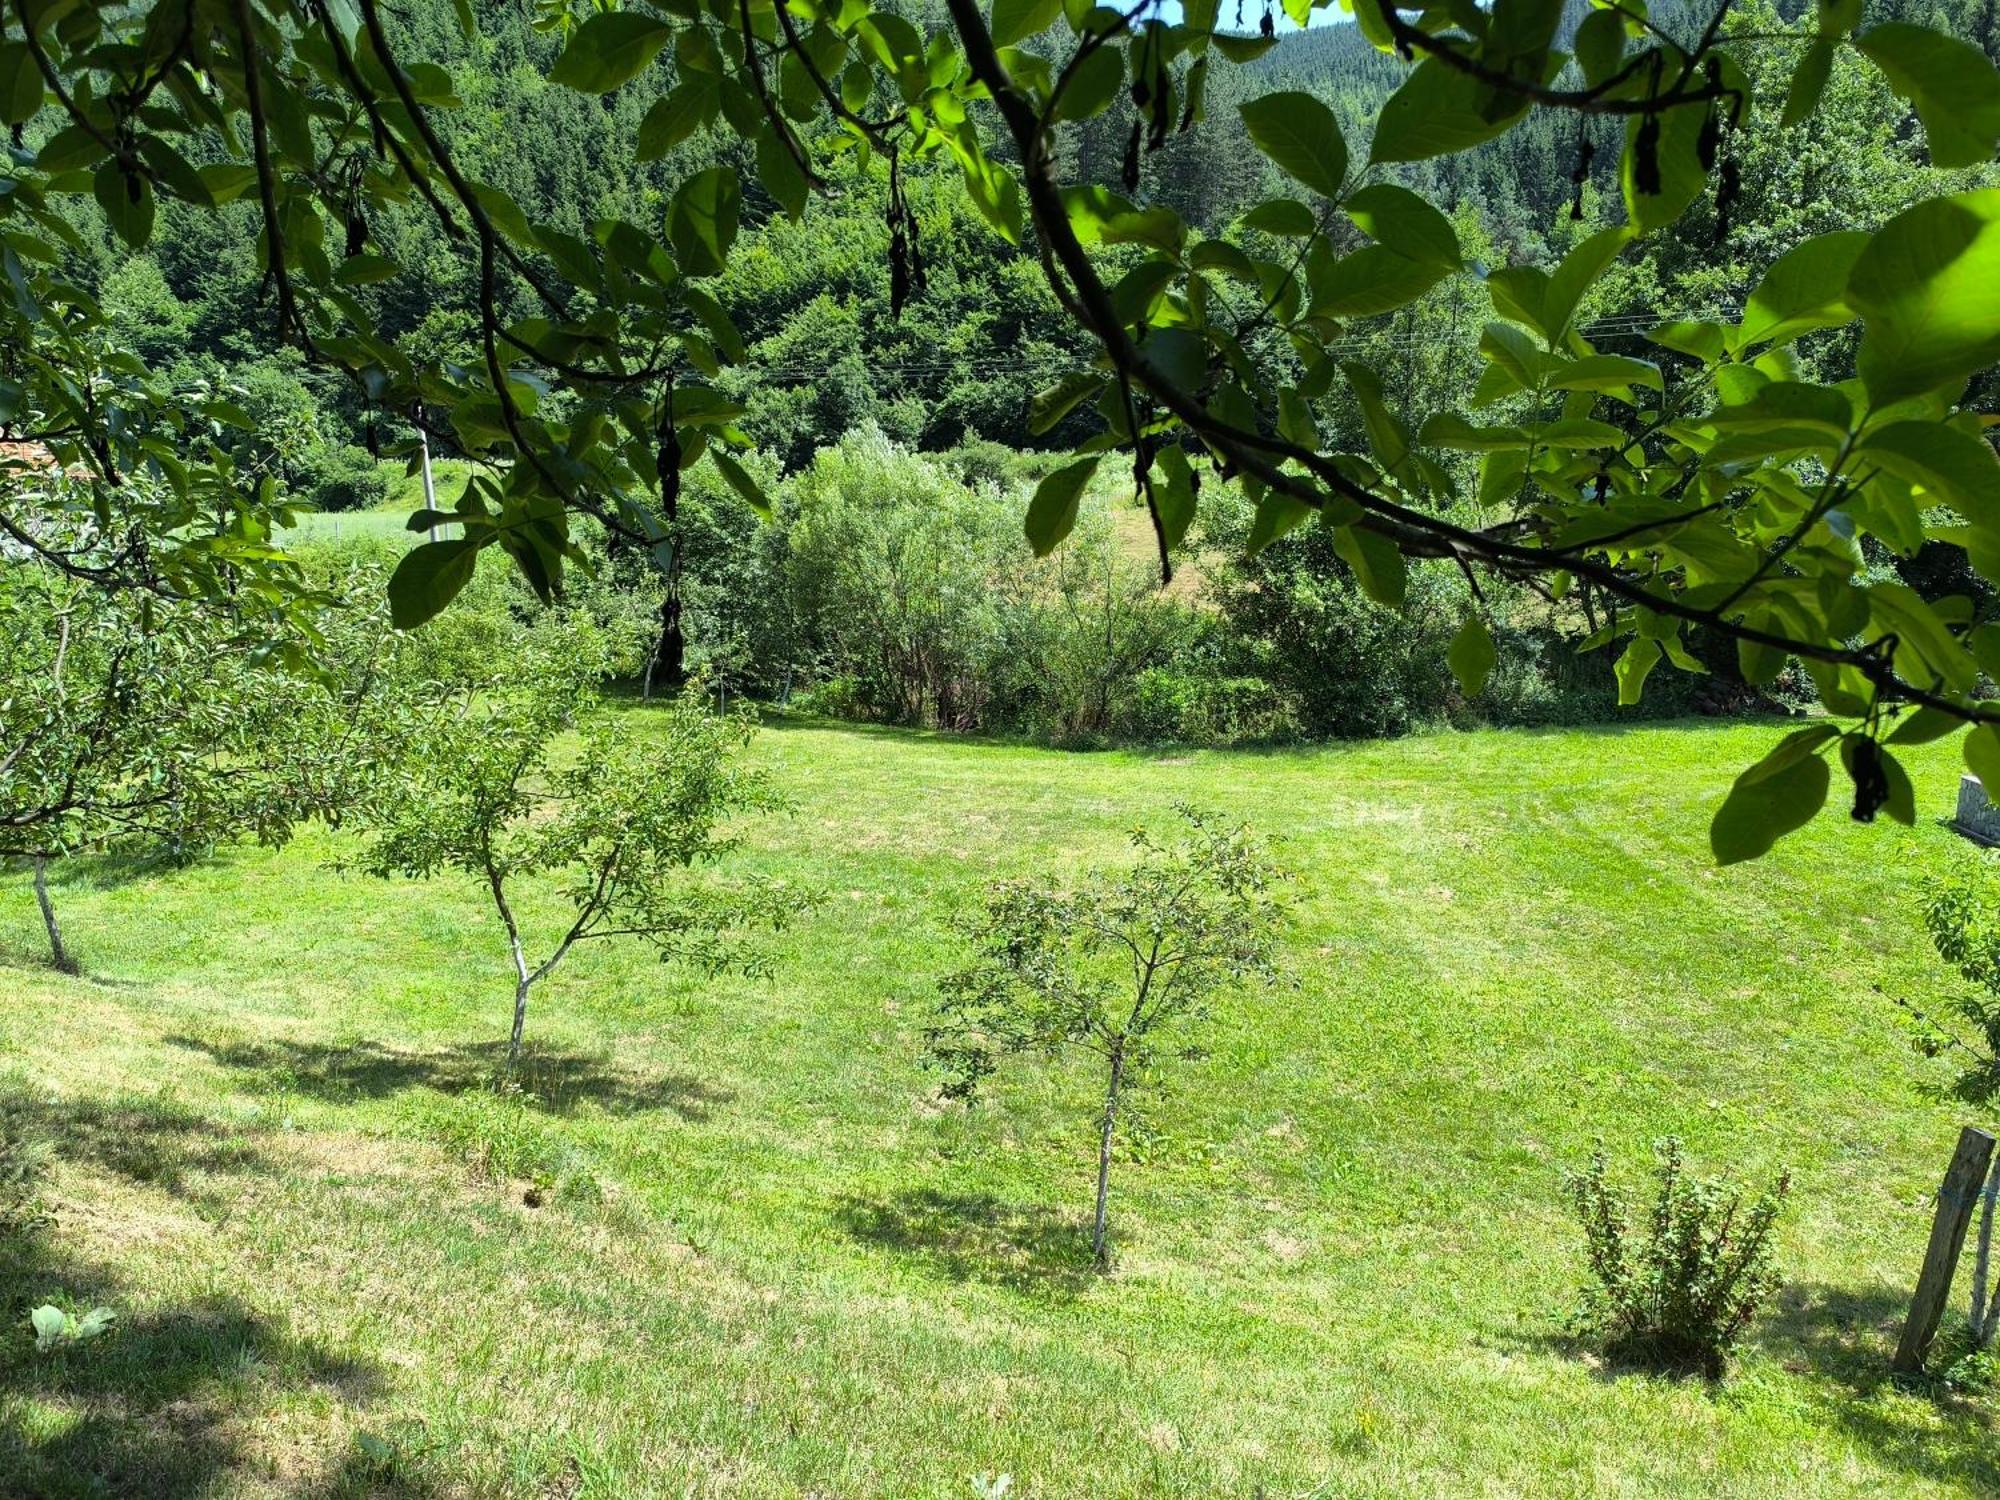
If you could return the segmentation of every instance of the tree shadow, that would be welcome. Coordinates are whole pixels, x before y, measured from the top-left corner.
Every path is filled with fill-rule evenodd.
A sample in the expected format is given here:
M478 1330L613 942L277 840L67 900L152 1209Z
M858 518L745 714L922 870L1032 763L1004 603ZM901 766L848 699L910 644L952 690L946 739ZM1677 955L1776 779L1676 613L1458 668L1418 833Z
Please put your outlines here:
M267 1443L259 1452L254 1414L267 1410L278 1390L305 1390L361 1408L383 1389L377 1368L289 1334L280 1325L227 1295L207 1296L128 1313L118 1280L102 1266L76 1262L58 1254L46 1232L0 1240L0 1285L9 1289L0 1310L0 1492L54 1500L112 1495L184 1500L214 1493L231 1474L258 1475L280 1454ZM26 1326L27 1312L46 1301L77 1311L104 1304L120 1315L100 1338L40 1352ZM350 1486L341 1492L313 1480L313 1493L364 1493Z
M911 1189L886 1197L848 1197L836 1209L836 1222L852 1239L899 1253L940 1278L956 1282L982 1281L1020 1292L1071 1298L1081 1293L1095 1278L1088 1229L1065 1215L1039 1205L1007 1204L992 1196L950 1194L928 1189Z
M1828 1411L1840 1427L1884 1461L1931 1480L1961 1485L1974 1494L2000 1494L2000 1446L1995 1443L1995 1414L1989 1402L1974 1398L1933 1377L1901 1378L1889 1366L1909 1303L1909 1289L1883 1284L1858 1289L1804 1282L1783 1287L1758 1321L1756 1341L1792 1373L1818 1377L1829 1384Z
M426 1051L404 1051L370 1040L339 1044L294 1041L211 1040L179 1033L162 1038L167 1044L203 1054L225 1067L256 1073L259 1087L304 1094L335 1103L381 1098L421 1086L451 1095L489 1089L507 1082L505 1042L493 1041ZM511 1080L525 1098L551 1114L568 1115L587 1102L609 1112L625 1114L664 1109L690 1121L702 1121L735 1098L734 1092L679 1073L643 1078L615 1067L606 1056L529 1046Z
M252 1140L227 1124L171 1100L131 1095L81 1099L0 1083L0 1108L23 1122L28 1132L62 1159L103 1169L133 1182L147 1184L178 1197L195 1197L199 1178L267 1169L266 1156Z

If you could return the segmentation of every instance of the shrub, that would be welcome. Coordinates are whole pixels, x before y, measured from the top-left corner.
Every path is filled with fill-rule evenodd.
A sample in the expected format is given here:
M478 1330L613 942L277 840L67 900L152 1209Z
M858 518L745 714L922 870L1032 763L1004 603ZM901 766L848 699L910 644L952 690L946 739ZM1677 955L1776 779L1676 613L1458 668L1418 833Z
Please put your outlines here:
M1175 666L1148 669L1137 674L1131 684L1129 713L1119 726L1121 733L1141 741L1202 745L1229 745L1283 741L1296 737L1299 723L1290 699L1273 684L1258 676L1216 676L1206 669Z
M1658 1187L1643 1230L1635 1230L1629 1200L1609 1179L1606 1155L1600 1146L1584 1171L1568 1174L1564 1188L1584 1232L1591 1280L1572 1319L1578 1330L1603 1337L1614 1357L1673 1370L1695 1370L1719 1378L1745 1328L1776 1284L1771 1232L1791 1186L1789 1171L1745 1209L1741 1192L1722 1180L1689 1176L1680 1140L1669 1137L1655 1144Z
M368 510L382 505L389 496L389 481L380 464L359 445L326 443L309 448L300 461L299 492L319 510L330 512Z
M798 506L789 537L788 580L806 654L822 662L827 675L851 677L857 708L870 716L902 724L969 729L983 724L988 684L981 670L995 627L992 581L1000 559L1027 555L1014 502L974 492L941 465L900 448L870 423L848 434L839 445L822 449L792 487Z

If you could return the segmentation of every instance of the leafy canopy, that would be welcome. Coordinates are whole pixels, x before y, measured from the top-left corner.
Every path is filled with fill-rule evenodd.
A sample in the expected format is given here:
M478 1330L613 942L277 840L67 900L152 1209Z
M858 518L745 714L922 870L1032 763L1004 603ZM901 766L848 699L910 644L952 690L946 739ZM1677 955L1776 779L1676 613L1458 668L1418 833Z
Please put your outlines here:
M1979 186L1917 202L1882 225L1789 246L1739 317L1675 322L1653 330L1651 359L1606 354L1579 331L1578 307L1618 257L1708 199L1728 218L1744 142L1812 119L1838 52L1851 49L1912 104L1939 166L1990 164L2000 132L2000 74L1969 42L1900 21L1868 26L1856 0L1827 0L1791 26L1789 77L1745 63L1772 36L1733 27L1729 0L1656 21L1641 4L1599 5L1570 33L1549 0L1355 0L1360 30L1408 71L1356 140L1324 101L1282 90L1242 105L1248 135L1291 186L1223 234L1199 234L1168 205L1133 200L1141 155L1204 123L1209 72L1256 59L1274 41L1225 29L1215 0L1121 8L1071 0L947 1L937 26L864 0L548 0L538 20L564 43L552 85L601 96L662 68L675 82L617 149L654 158L703 128L740 137L762 196L795 218L844 156L884 181L896 307L923 293L923 255L899 175L905 163L949 164L996 237L1035 252L1057 300L1095 352L1035 403L1035 429L1089 411L1097 428L1033 498L1025 523L1042 551L1068 533L1086 479L1112 464L1132 476L1170 566L1206 487L1233 484L1257 507L1252 546L1317 523L1374 598L1400 599L1410 557L1434 557L1590 605L1630 702L1660 664L1696 671L1684 632L1704 624L1735 638L1753 683L1801 658L1841 727L1809 742L1788 741L1737 785L1714 825L1718 858L1753 856L1824 804L1838 754L1860 818L1911 816L1892 745L1971 723L1967 760L2000 772L2000 711L1981 696L2000 646L1963 597L1927 598L1869 571L1868 558L1942 542L2000 581L2000 469L1981 417L1960 405L1968 380L2000 356L2000 188ZM468 174L452 150L453 76L407 48L378 0L163 0L150 6L11 0L0 45L0 117L19 128L0 183L1 420L87 472L98 551L61 559L113 582L161 576L190 591L289 586L270 541L276 496L233 471L225 439L244 414L209 394L177 391L108 338L101 309L61 273L81 200L134 248L157 232L159 200L256 215L278 330L377 407L434 425L481 465L450 506L458 536L416 546L390 584L396 622L413 626L446 607L483 549L501 547L545 596L578 560L582 518L667 561L681 473L705 461L751 506L764 505L719 376L745 349L717 287L746 211L743 168L710 165L682 180L655 217L598 216L574 235ZM1621 123L1622 224L1585 239L1557 265L1491 268L1481 376L1468 401L1414 426L1383 401L1380 373L1342 351L1354 323L1402 308L1466 266L1448 222L1396 172L1501 137L1538 111ZM475 359L429 357L393 336L382 314L397 285L428 273L383 252L370 223L402 204L430 213L474 275ZM1123 92L1136 108L1121 192L1064 176L1065 143ZM1849 378L1808 379L1798 341L1829 328L1859 334ZM1362 407L1359 429L1333 431L1315 410L1340 380ZM1469 622L1453 661L1470 684L1486 669L1481 624ZM161 498L135 502L125 475L156 474Z

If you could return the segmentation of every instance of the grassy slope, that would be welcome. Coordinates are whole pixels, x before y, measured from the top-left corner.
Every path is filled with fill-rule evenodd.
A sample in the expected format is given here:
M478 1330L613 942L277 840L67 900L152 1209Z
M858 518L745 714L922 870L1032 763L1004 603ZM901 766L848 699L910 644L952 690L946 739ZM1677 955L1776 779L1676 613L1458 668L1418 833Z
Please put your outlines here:
M364 511L303 513L292 535L314 541L393 539L416 540L407 532L408 517L424 505L421 477L407 473L405 463L384 461L379 466L390 487L383 504ZM454 508L471 467L461 459L440 459L433 465L433 486L440 509Z
M1894 1390L1880 1376L1958 1114L1928 1101L1887 995L1934 993L1941 980L1914 918L1911 879L1956 843L1938 827L1860 829L1831 816L1754 868L1711 869L1704 825L1730 775L1776 736L1771 727L1459 735L1283 754L1083 755L795 724L760 740L800 809L756 832L757 863L823 892L821 908L778 942L775 978L708 985L616 949L583 953L549 985L530 1026L546 1108L512 1109L464 1088L502 1037L508 986L494 928L468 886L383 884L327 872L328 838L120 885L73 875L60 894L91 979L68 982L30 963L39 936L25 879L0 882L0 1065L61 1093L43 1112L64 1143L59 1226L19 1285L115 1302L124 1331L56 1366L0 1344L0 1490L102 1467L130 1494L408 1494L970 1496L973 1472L1011 1472L1020 1496L1992 1494L2000 1479L1986 1406ZM1184 797L1231 809L1284 836L1304 879L1290 962L1300 985L1234 1006L1151 1111L1156 1137L1113 1178L1121 1273L1102 1284L1082 1274L1089 1084L1016 1075L973 1117L940 1111L916 1055L931 979L954 955L938 924L989 879L1114 854L1125 828ZM1577 1270L1556 1181L1600 1133L1627 1155L1674 1129L1703 1161L1801 1178L1783 1238L1788 1288L1724 1390L1606 1372L1556 1337ZM1947 810L1956 770L1938 747L1917 761L1921 807ZM537 1164L566 1183L539 1209L507 1177ZM466 1150L491 1154L501 1182L468 1172Z

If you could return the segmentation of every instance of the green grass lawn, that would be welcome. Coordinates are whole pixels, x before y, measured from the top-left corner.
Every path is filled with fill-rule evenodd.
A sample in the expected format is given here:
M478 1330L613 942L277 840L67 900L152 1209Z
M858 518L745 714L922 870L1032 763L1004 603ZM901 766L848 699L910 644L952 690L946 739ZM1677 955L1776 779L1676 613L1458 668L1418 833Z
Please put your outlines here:
M112 1304L122 1321L107 1340L39 1359L17 1326L0 1339L0 1491L8 1494L962 1497L978 1474L1013 1476L1015 1497L1993 1495L2000 1459L1986 1398L1890 1384L1884 1367L1963 1110L1932 1101L1890 996L1933 997L1945 982L1915 915L1916 877L1962 847L1938 825L1858 827L1834 813L1754 867L1712 868L1705 826L1731 776L1782 732L1772 725L1449 735L1288 753L1077 754L788 721L758 740L798 810L753 828L751 864L819 891L820 905L772 945L774 976L707 983L628 950L585 950L536 993L530 1104L481 1088L503 1043L511 990L497 928L469 884L383 883L330 870L331 835L136 879L85 866L57 884L84 980L47 971L26 876L0 879L0 1076L57 1144L54 1230L4 1263L6 1298ZM934 977L960 957L944 923L989 881L1116 855L1127 828L1188 798L1278 833L1303 878L1285 965L1298 982L1225 1008L1206 1057L1173 1073L1112 1180L1117 1275L1087 1274L1091 1080L1012 1073L975 1114L941 1107L919 1053ZM1799 1178L1781 1236L1785 1285L1726 1386L1617 1372L1561 1336L1580 1270L1558 1180L1599 1135L1628 1160L1672 1130L1703 1164ZM1948 812L1957 774L1949 746L1913 757L1921 809Z
M304 513L285 536L319 542L350 543L357 540L404 539L410 543L418 539L407 532L408 517L425 506L421 476L408 473L404 461L384 461L379 466L389 485L389 494L382 504L367 510ZM462 459L438 459L433 466L433 486L440 509L454 508L472 467Z

